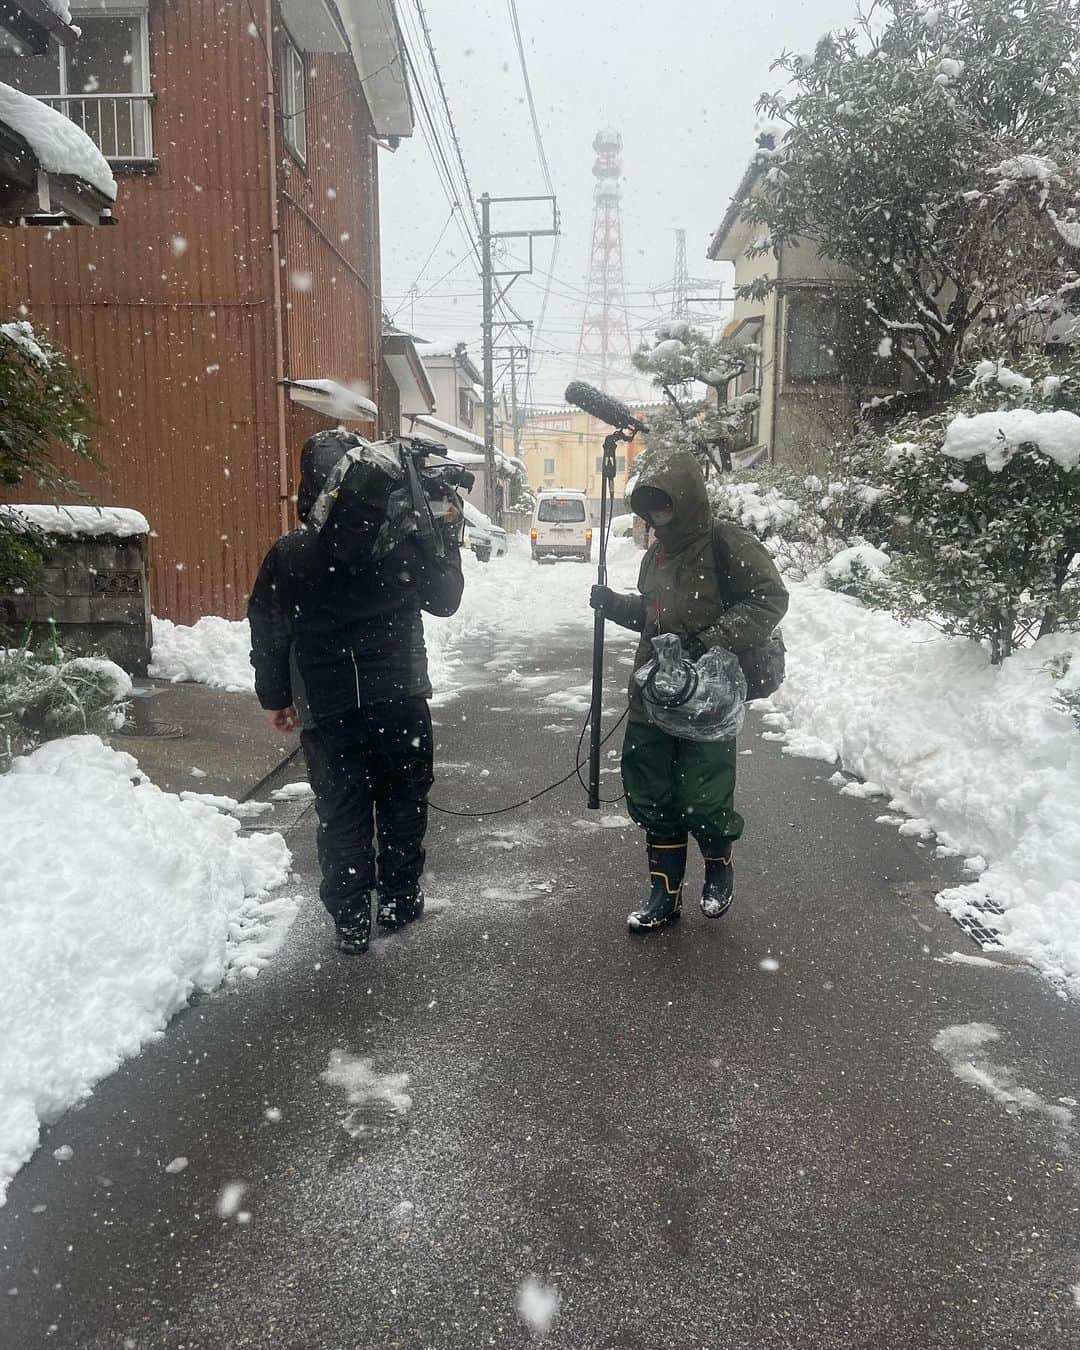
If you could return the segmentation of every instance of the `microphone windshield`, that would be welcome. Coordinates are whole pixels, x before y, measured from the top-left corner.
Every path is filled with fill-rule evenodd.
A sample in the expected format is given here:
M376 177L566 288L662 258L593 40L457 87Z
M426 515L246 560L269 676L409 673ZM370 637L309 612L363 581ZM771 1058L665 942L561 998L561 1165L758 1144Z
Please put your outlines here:
M595 387L580 381L572 381L565 390L566 401L582 409L599 420L619 429L634 427L639 425L626 405L612 398Z

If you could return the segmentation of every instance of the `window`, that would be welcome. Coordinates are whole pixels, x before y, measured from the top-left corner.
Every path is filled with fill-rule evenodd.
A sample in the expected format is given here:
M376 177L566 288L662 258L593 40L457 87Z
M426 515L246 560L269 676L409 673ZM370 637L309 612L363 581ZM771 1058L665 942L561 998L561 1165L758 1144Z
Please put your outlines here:
M459 420L462 426L468 429L473 428L475 402L471 390L467 388L459 388Z
M789 299L787 307L787 331L786 376L789 381L839 381L841 374L838 351L840 340L840 307L836 297L800 296Z
M538 522L549 523L580 523L586 519L584 502L580 499L549 498L540 503L537 516Z
M626 460L625 456L618 456L616 462L616 470L617 474L623 474L626 470ZM601 475L603 464L603 456L597 456L595 462L595 472Z
M545 476L552 476L555 474L556 462L554 458L545 458L543 471Z
M285 30L281 32L282 75L281 104L284 140L289 149L305 164L307 159L306 100L306 75L302 53Z
M38 97L73 120L89 135L109 161L146 161L153 158L150 109L148 35L145 11L132 8L75 16L83 36L70 48L53 47L46 55L20 58L0 52L0 81Z

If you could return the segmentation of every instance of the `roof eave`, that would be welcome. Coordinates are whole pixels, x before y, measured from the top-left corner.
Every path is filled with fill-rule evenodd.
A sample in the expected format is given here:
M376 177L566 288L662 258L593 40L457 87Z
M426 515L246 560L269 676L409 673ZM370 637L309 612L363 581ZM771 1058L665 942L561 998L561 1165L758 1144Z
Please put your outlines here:
M0 0L0 26L13 33L35 55L43 55L48 51L50 39L65 47L77 41L79 35L77 29L65 22L46 0Z
M350 46L353 61L361 82L376 136L383 138L409 138L414 132L413 106L406 73L404 48L393 0L337 0L337 9Z

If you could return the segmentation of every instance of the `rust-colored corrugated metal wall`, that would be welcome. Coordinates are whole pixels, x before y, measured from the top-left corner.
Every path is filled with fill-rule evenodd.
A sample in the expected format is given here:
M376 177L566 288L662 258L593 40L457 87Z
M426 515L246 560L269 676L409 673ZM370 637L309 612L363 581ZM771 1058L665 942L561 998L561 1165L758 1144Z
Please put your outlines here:
M276 532L278 483L274 408L267 154L262 109L265 62L245 6L202 0L152 0L149 16L156 173L119 178L118 226L100 229L0 232L0 309L26 304L31 321L43 324L73 355L95 393L99 421L92 438L102 472L79 474L97 500L142 509L153 528L152 600L155 612L188 622L203 613L238 615L263 548Z
M155 613L186 622L208 613L239 617L263 552L279 531L279 443L274 351L275 325L264 47L252 15L262 24L264 8L219 0L150 0L150 44L156 172L120 178L119 225L106 229L0 231L0 318L21 306L71 352L93 389L99 418L92 438L102 469L78 474L97 501L142 509L153 529L152 596ZM348 57L316 57L313 61L307 169L286 160L279 175L287 374L367 381L378 398L378 284L376 171L364 100ZM294 408L288 418L290 461L305 436L325 421ZM311 272L310 290L289 286L290 274Z
M370 137L371 122L351 60L341 55L310 58L308 134L309 155L306 167L286 155L281 181L285 270L286 368L289 378L329 378L359 389L374 401L379 402L381 322L377 222L377 150ZM290 439L295 449L299 432L312 425L293 408ZM366 430L374 435L374 422Z

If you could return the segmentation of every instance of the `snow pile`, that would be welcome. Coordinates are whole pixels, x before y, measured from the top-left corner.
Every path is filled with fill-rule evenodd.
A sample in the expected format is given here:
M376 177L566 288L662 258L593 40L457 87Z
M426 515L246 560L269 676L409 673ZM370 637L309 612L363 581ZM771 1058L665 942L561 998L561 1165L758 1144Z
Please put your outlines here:
M891 567L891 559L887 554L873 546L864 543L840 550L825 566L824 571L834 581L845 581L851 579L853 566L858 565L871 577L879 578Z
M58 506L18 504L0 508L3 513L22 520L50 536L76 538L130 538L151 533L149 523L140 512L128 508L88 506Z
M788 680L773 698L787 732L788 750L834 761L891 794L890 808L914 818L900 827L908 833L934 829L943 847L989 860L977 879L941 893L937 903L959 917L992 903L1005 912L992 920L1004 946L1052 976L1080 987L1080 738L1066 706L1080 688L1080 634L1051 635L994 668L980 646L959 638L945 638L927 624L900 625L890 616L823 588L793 583L785 628Z
M990 472L1000 472L1022 446L1033 445L1045 456L1067 471L1080 465L1080 417L1066 410L1040 411L1023 408L1006 410L957 417L948 425L943 450L945 455L963 462L983 457Z
M241 837L239 823L205 803L165 793L143 778L133 757L106 747L96 736L78 736L56 741L21 759L0 780L0 817L4 822L4 864L0 875L0 1152L0 1204L9 1179L36 1149L41 1123L54 1120L161 1029L196 990L212 989L230 974L256 973L296 912L294 901L268 898L287 878L291 856L281 836L270 832Z
M167 619L154 618L152 661L148 671L151 676L175 682L194 682L235 692L254 691L254 671L250 663L251 638L248 620L232 621L209 615L190 626L178 625Z
M46 173L72 176L88 182L109 199L115 201L117 194L116 182L106 160L90 137L72 121L40 100L0 82L0 121L23 137Z

